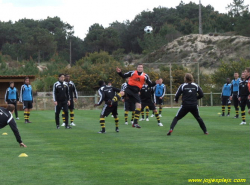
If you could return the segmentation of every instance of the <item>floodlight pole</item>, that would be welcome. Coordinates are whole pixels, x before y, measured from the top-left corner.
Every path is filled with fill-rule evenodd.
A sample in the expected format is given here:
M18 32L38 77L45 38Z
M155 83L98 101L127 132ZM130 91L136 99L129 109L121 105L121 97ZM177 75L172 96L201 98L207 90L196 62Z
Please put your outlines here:
M72 62L71 49L71 37L70 39L70 66L72 66Z
M173 107L172 94L172 75L171 73L172 69L171 68L172 66L170 62L170 70L169 68L170 72L169 70L170 78L170 95L171 93L170 97L171 109Z
M199 62L197 62L198 67L197 71L198 75L197 73L198 77L198 84L200 87L200 69ZM198 105L201 106L201 98L198 102Z
M202 34L202 22L201 9L201 0L199 0L199 34Z

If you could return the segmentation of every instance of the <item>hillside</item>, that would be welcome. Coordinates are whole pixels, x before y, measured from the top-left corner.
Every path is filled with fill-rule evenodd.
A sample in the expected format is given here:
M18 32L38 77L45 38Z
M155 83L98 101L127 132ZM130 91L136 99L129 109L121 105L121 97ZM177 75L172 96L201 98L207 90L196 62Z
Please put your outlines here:
M217 67L220 60L227 61L236 61L241 58L250 59L250 38L241 36L221 36L192 34L190 35L184 36L177 39L160 48L160 49L153 52L143 59L145 62L152 63L174 63L176 62L181 63L185 63L200 62L200 66L204 68L210 68L212 69Z

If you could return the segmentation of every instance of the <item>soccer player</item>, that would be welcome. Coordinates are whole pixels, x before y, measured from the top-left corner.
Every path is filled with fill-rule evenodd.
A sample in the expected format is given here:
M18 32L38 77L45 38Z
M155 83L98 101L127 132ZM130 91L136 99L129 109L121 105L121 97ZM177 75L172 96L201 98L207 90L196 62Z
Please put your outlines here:
M241 121L240 125L244 125L246 124L246 120L245 107L247 106L249 110L250 106L250 100L248 99L249 93L250 95L248 88L248 81L246 77L247 77L247 73L246 69L243 73L242 71L241 80L241 81L239 85L238 98L238 99L240 103L241 112L242 122Z
M58 129L60 128L59 119L59 115L61 110L63 110L65 114L65 128L67 129L71 129L71 128L68 124L68 106L70 106L70 101L69 90L68 86L66 82L64 82L65 77L64 74L59 74L58 77L59 77L57 82L53 84L53 99L55 106L55 114L56 128Z
M129 99L129 98L126 94L122 97L122 101L124 102L124 111L125 125L128 125L128 114L130 110L132 113L131 123L132 125L134 121L135 109L135 102ZM124 92L128 84L128 82L129 78L126 78L126 82L122 84L121 88L121 92L122 91Z
M32 123L29 121L30 113L30 112L33 107L33 99L32 86L30 84L29 77L25 77L24 81L24 85L21 86L20 96L19 101L22 102L23 102L24 115L25 123Z
M235 72L234 74L234 78L231 83L232 84L231 88L231 92L230 101L232 101L233 100L236 113L236 117L235 115L234 118L238 118L239 116L239 102L238 97L239 85L240 81L241 81L239 77L239 73Z
M102 104L103 101L105 101L105 104L101 112L100 118L100 122L101 128L102 130L97 133L106 133L105 126L105 117L107 117L111 112L114 118L116 127L114 131L119 132L119 118L117 117L118 113L117 111L118 103L116 102L111 105L108 105L108 100L110 100L114 97L116 92L121 92L119 91L121 90L111 86L106 86L104 81L99 81L99 83L98 83L100 87L98 91L99 95L100 95L100 99L98 103L93 106L98 106Z
M77 90L74 83L70 80L70 75L66 74L65 77L65 81L68 86L69 90L70 102L70 106L69 104L68 108L70 111L70 123L71 121L70 125L72 126L76 126L74 122L74 102L76 102L78 98L78 95ZM65 114L63 110L62 112L63 120L63 124L60 126L65 126Z
M162 126L164 125L160 122L160 118L154 103L152 99L153 99L154 93L154 92L151 87L149 87L146 83L145 81L145 83L141 89L140 92L141 103L142 107L141 109L144 110L145 107L148 106L150 110L153 110L158 123L158 126Z
M225 116L225 108L227 104L228 108L228 112L227 116L230 116L231 104L231 102L229 98L231 94L231 88L232 84L230 82L230 78L227 78L226 82L223 86L221 95L222 105L222 115L220 116Z
M156 83L152 82L147 74L143 72L143 64L138 64L137 66L137 70L133 71L130 71L124 74L122 73L121 69L117 67L116 70L119 75L123 78L127 78L130 77L128 81L128 84L125 90L126 95L128 96L130 100L134 102L136 106L135 115L134 121L132 126L136 128L141 128L139 124L138 125L138 120L140 115L141 107L141 101L139 96L139 92L143 85L145 81L150 87L155 86ZM116 95L112 100L107 103L111 105L119 99L124 95L124 92L122 91Z
M7 88L5 95L5 103L8 104L13 104L15 107L15 112L16 120L19 120L17 108L17 103L19 103L19 98L18 91L14 86L14 82L10 82L10 87Z
M2 107L0 107L0 129L4 128L5 126L9 125L15 136L18 143L19 143L20 147L27 147L22 141L20 135L15 121L12 115L15 109L15 106L12 104L8 104L6 109Z
M177 114L174 118L170 127L170 129L167 135L170 136L173 131L175 126L179 120L183 118L187 113L191 112L191 113L195 118L199 124L204 133L204 134L208 134L206 127L201 117L200 118L198 107L197 100L202 98L204 96L203 93L202 89L196 84L194 82L192 74L188 73L186 73L184 79L184 83L180 85L175 95L175 102L178 103L178 98L179 100L180 95L182 95L182 104L180 108L177 113ZM198 97L197 95L198 93Z
M154 88L154 94L155 92L154 96L155 94L156 105L159 105L159 116L162 117L161 112L162 114L162 106L164 102L163 101L164 96L166 91L166 87L163 83L162 84L163 80L161 77L158 81L158 82ZM152 118L154 115L154 110L153 113L151 116Z

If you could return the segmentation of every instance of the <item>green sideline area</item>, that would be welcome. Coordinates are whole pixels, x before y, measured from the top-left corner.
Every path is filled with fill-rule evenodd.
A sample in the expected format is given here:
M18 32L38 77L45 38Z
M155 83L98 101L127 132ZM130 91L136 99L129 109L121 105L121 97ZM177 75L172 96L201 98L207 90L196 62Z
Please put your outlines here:
M209 135L204 135L198 124L191 114L180 120L171 136L166 135L172 120L178 109L174 108L163 109L162 118L163 127L157 126L156 118L149 117L150 121L139 122L141 129L132 128L130 124L124 125L123 109L119 109L120 127L120 132L116 134L114 119L110 116L106 118L106 134L97 134L100 129L99 120L100 109L88 110L75 110L75 122L76 126L71 129L55 128L54 111L32 111L30 118L32 123L24 125L23 112L19 112L21 119L16 121L23 140L28 148L20 148L11 130L8 126L0 130L0 144L1 148L0 167L1 180L0 184L5 185L108 185L175 185L198 184L209 184L200 182L188 182L192 179L246 179L246 182L230 183L219 183L223 184L250 184L249 174L250 170L250 144L250 131L249 118L247 114L247 125L240 126L241 119L233 119L234 113L234 107L230 117L219 117L220 107L200 107L200 113L208 129ZM23 152L29 157L17 157ZM5 131L9 135L2 135Z

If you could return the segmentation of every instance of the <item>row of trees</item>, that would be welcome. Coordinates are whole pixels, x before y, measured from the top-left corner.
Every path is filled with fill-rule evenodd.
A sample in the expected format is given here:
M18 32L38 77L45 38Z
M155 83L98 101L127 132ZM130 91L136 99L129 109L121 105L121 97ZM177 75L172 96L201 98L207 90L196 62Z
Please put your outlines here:
M92 25L84 41L85 46L88 52L104 50L111 54L114 50L114 48L123 48L126 53L132 52L135 53L140 53L143 51L149 52L161 45L165 44L182 35L197 33L199 33L198 29L199 23L199 5L192 2L186 4L181 1L179 5L175 8L158 7L153 9L153 11L144 11L137 15L132 21L118 22L112 22L108 28L101 27L103 25L96 24ZM213 7L209 5L207 6L202 6L202 24L204 34L219 32L217 33L234 32L246 36L250 36L250 14L247 8L248 6L244 4L244 0L233 0L233 2L226 7L230 10L228 14L223 14L215 11ZM148 34L144 34L143 28L148 25L152 26L154 29L153 34L149 38ZM154 46L150 49L148 45ZM109 43L104 41L109 40ZM154 42L148 40L154 40Z
M0 22L0 49L3 54L9 55L16 60L25 60L34 59L34 61L49 60L52 56L56 54L64 60L70 61L70 50L69 46L71 42L72 62L74 63L89 53L105 51L111 54L118 50L127 53L136 53L149 52L165 44L182 35L198 33L198 21L199 5L192 2L186 4L181 1L179 5L175 8L158 7L153 9L153 11L144 11L138 14L132 21L118 22L116 21L110 24L109 28L104 28L102 25L96 24L91 25L84 40L74 36L73 26L64 22L58 17L53 18L49 17L44 20L22 19L14 23L10 22ZM203 33L218 32L222 33L234 31L238 34L250 36L250 14L247 8L248 6L244 4L244 0L235 0L227 6L229 11L228 14L223 14L216 11L210 5L202 7ZM146 25L151 25L154 29L153 34L149 35L145 34L143 30Z
M121 62L119 62L106 52L95 52L79 60L73 67L69 68L66 67L67 63L66 61L62 62L60 58L56 57L52 59L47 67L47 70L39 71L34 63L30 62L25 62L16 68L8 68L2 64L4 64L4 57L0 54L0 74L7 75L13 75L17 74L24 75L36 75L36 80L32 83L34 91L52 91L52 87L57 78L59 73L70 74L72 79L76 85L79 91L92 91L92 92L98 88L98 81L103 80L107 82L112 81L113 86L120 87L123 82L124 84L124 79L120 78L116 73L115 68L117 66L121 67L122 71L125 72L136 69L133 65L126 66ZM204 91L205 92L221 92L222 85L226 82L226 78L233 78L234 72L239 72L240 75L245 68L250 66L250 60L242 59L239 61L225 62L221 62L216 72L211 75L204 74L200 71L200 84ZM182 65L172 65L171 70L173 89L173 94L179 86L179 85L183 83L183 75L187 72L191 72L194 76L196 83L198 83L198 72L197 65L187 68ZM170 93L169 85L171 80L170 75L170 69L168 65L163 65L159 66L159 71L154 70L145 64L144 70L150 77L153 81L160 78L163 78L164 82L167 86L167 93Z
M77 60L82 57L82 49L83 41L80 39L74 36L73 27L69 24L62 22L59 17L49 18L44 20L22 19L14 23L10 22L0 22L0 49L3 54L10 55L13 59L20 60L24 60L33 59L39 62L42 60L48 60L56 54L65 60L69 61L69 42L73 43L72 44L72 60Z

